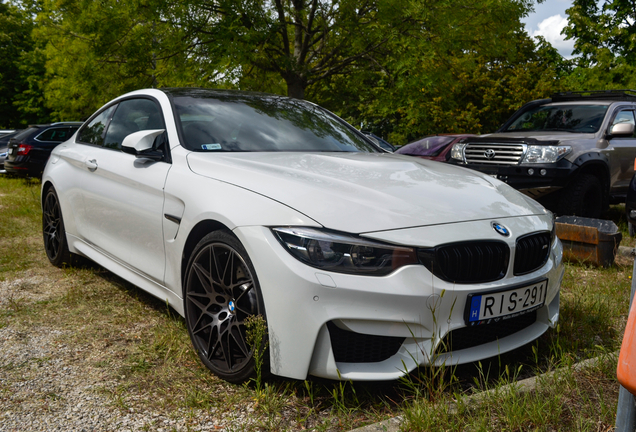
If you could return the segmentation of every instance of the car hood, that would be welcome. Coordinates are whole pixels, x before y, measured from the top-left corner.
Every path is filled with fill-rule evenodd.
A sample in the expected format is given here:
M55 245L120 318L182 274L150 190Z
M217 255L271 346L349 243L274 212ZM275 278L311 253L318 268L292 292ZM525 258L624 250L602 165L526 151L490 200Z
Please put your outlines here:
M361 233L484 219L493 219L544 213L543 207L501 182L478 172L446 164L401 155L357 153L215 153L192 153L186 157L191 170L197 174L235 185L268 197L301 212L327 228L355 233Z
M566 141L586 139L595 139L595 133L573 133L565 132L543 131L527 131L525 132L515 132L497 133L481 135L477 138L481 140L485 139L514 139L533 138L540 141Z

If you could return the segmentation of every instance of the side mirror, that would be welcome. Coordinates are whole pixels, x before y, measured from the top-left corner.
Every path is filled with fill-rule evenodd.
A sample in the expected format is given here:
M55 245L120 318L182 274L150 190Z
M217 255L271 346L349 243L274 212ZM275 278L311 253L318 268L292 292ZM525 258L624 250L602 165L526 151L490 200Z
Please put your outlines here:
M635 125L631 123L617 123L610 128L610 135L614 137L628 137L634 135Z
M154 147L154 142L157 137L166 131L163 129L156 129L152 130L144 130L133 133L125 137L122 143L122 151L129 154L132 154L139 158L147 158L155 160L161 160L165 157L161 151L157 151Z

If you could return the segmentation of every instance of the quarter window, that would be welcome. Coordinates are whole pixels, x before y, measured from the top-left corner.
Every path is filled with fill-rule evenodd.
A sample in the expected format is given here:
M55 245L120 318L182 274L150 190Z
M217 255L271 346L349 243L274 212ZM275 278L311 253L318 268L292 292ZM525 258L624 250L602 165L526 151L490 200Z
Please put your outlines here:
M156 129L165 129L163 117L159 108L156 103L148 99L131 99L120 102L109 125L104 141L104 146L109 148L120 149L122 142L126 136L138 131Z

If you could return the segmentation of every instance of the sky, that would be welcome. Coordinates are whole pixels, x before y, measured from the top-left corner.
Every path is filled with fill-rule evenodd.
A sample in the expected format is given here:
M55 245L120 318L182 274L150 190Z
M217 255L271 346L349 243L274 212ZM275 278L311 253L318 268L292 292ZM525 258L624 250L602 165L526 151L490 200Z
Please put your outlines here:
M573 49L573 40L565 41L564 36L560 34L562 29L567 23L567 15L564 11L572 6L572 0L545 0L543 3L534 5L535 12L521 20L526 26L526 30L530 36L536 36L541 35L548 41L558 50L560 54L567 58L571 57L571 53Z

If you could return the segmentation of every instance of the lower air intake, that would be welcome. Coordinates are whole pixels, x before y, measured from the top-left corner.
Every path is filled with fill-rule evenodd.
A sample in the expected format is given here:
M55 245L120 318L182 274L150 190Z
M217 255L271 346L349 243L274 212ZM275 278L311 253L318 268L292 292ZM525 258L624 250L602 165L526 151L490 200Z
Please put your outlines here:
M375 363L383 361L396 354L406 338L394 337L370 335L362 334L345 330L338 327L332 322L327 322L327 326L329 333L335 361L341 363Z

